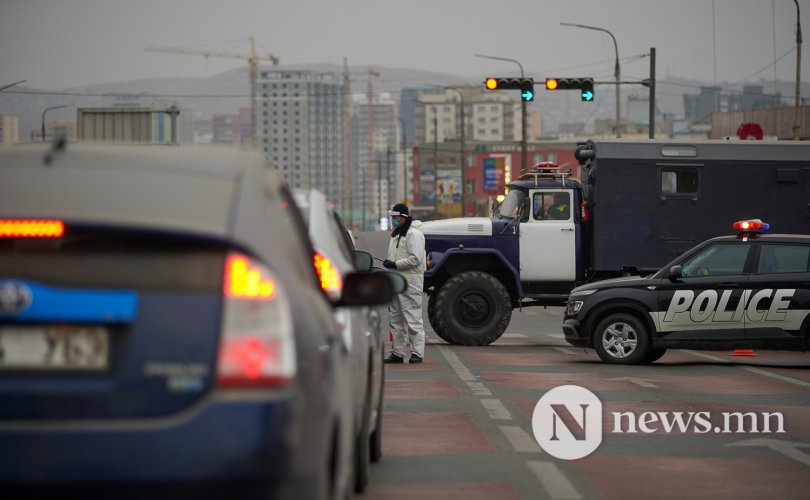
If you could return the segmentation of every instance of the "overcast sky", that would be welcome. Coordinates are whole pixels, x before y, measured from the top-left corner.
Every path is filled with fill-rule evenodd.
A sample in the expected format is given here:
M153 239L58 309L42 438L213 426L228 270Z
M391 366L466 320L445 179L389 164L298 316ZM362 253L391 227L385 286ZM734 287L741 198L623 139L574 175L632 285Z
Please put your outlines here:
M145 52L144 46L156 45L248 53L247 37L255 37L261 52L281 57L282 64L326 63L341 64L346 56L350 64L410 68L449 73L472 78L486 73L510 77L519 71L514 63L476 58L477 53L517 59L532 76L591 76L612 79L615 48L608 34L560 25L564 21L606 28L617 38L623 78L645 78L649 73L648 59L627 60L657 48L657 77L674 76L729 83L746 79L795 81L796 49L773 66L774 61L795 47L796 7L793 0L245 0L0 0L0 86L25 78L29 86L54 89L158 77L204 77L247 65L243 61ZM803 46L802 81L810 81L810 0L799 0L806 41Z

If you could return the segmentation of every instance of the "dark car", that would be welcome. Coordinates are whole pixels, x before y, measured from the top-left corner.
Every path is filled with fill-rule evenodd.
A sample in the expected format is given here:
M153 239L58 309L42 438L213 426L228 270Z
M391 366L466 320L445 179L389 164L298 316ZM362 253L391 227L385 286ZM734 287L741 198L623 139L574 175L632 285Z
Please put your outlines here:
M346 275L340 300L330 302L319 286L306 227L285 184L260 155L229 150L155 147L71 145L45 162L47 149L32 145L0 149L0 492L19 487L61 491L63 486L114 486L118 495L161 487L226 499L253 492L262 497L341 498L351 494L353 441L346 354L333 307L385 303L393 294L390 281L377 275Z
M572 346L593 347L604 362L621 364L650 363L660 358L670 348L721 349L765 349L806 350L810 345L808 319L810 312L810 235L764 235L767 224L754 220L734 223L740 234L710 239L691 249L651 276L621 278L593 283L576 288L570 294L563 326L565 338Z

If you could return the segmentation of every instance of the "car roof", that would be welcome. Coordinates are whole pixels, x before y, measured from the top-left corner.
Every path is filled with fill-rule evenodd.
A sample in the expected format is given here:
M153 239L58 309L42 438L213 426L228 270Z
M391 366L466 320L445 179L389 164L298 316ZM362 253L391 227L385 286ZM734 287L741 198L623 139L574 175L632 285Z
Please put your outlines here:
M790 243L810 243L810 235L796 234L760 234L753 240L767 242ZM710 242L719 241L736 241L740 239L735 235L728 235L713 238L706 241Z
M235 217L246 179L261 179L265 182L277 183L273 175L263 175L268 164L261 155L227 148L186 146L110 145L76 143L67 145L65 151L52 153L52 160L48 166L44 160L50 146L46 144L24 145L0 148L0 218L58 218L78 223L197 233L207 236L222 237L235 236L238 231Z

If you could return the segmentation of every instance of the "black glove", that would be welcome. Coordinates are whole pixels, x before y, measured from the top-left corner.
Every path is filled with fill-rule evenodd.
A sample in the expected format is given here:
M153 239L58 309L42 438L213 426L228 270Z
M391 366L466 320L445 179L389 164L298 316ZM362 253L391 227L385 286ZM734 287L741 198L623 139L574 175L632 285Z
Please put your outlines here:
M384 261L383 262L383 267L390 269L396 269L396 263L390 260L386 260Z

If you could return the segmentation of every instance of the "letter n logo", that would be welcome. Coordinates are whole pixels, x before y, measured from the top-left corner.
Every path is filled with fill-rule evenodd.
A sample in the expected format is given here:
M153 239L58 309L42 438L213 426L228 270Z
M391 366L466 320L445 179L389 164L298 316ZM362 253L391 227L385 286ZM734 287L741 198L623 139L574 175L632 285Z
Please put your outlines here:
M597 449L602 440L602 403L591 391L578 386L567 385L554 388L543 395L535 407L532 419L532 427L535 438L540 446L549 454L559 459L573 460L585 457Z

